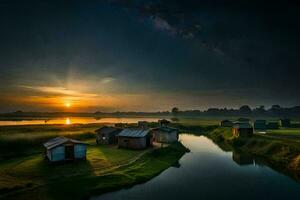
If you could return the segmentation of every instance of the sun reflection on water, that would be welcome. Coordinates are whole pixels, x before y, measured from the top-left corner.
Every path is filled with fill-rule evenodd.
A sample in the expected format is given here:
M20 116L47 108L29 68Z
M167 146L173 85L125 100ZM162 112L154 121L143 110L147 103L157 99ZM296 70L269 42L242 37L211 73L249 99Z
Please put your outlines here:
M66 118L65 123L66 125L70 125L71 123L71 122L70 118Z

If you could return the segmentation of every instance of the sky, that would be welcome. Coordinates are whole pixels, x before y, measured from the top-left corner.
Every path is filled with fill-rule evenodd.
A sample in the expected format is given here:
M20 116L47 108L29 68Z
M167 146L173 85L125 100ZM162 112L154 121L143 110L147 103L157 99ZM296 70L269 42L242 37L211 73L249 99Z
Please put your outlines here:
M270 3L266 1L214 0L122 0L66 1L60 0L42 1L0 0L0 112L9 112L18 110L29 111L70 111L74 112L117 111L158 111L169 110L175 106L181 109L206 109L210 107L238 107L245 104L255 107L262 105L269 106L275 104L286 106L298 105L300 101L299 85L300 61L299 41L300 27L299 5L293 1L278 1Z

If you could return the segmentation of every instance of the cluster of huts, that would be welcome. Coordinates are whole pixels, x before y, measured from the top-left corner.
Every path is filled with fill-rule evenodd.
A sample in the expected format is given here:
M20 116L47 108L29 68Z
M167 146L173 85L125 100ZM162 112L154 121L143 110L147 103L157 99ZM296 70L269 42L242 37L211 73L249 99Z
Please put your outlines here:
M178 129L171 127L168 120L163 119L158 121L159 126L152 128L148 128L148 122L144 121L140 121L137 126L121 126L120 124L117 126L104 126L100 128L95 131L96 135L96 143L105 145L112 144L116 144L119 148L138 149L145 149L149 147L153 146L153 142L162 143L170 143L178 141L179 133ZM76 140L63 137L58 137L44 143L45 151L45 156L48 160L52 162L74 160L82 159L86 159L86 150L87 144L83 142Z
M239 118L238 120L234 122L229 120L222 120L219 124L223 127L231 127L233 135L237 137L248 137L253 136L254 132L259 133L265 133L269 129L277 129L281 127L287 128L291 126L291 120L289 119L280 119L278 123L278 121L272 121L268 122L267 120L256 120L252 123L250 123L250 119L244 118Z
M97 144L117 144L119 148L140 149L144 149L153 145L153 142L164 143L170 143L174 142L178 140L178 129L169 126L170 122L167 120L159 120L158 122L159 126L154 128L149 128L148 122L144 121L139 121L137 127L127 127L121 128L121 126L115 127L110 126L106 126L99 128L96 132L96 140Z

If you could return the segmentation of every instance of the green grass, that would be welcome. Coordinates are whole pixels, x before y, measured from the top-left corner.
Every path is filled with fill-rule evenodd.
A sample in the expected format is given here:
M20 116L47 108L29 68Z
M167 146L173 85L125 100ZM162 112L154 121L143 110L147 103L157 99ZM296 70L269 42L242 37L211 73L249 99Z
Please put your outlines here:
M6 194L3 199L22 199L26 198L35 199L67 199L65 198L79 199L89 196L92 194L98 194L117 189L121 187L127 187L137 183L143 182L148 180L173 164L187 151L179 142L162 149L157 149L153 151L146 150L142 151L135 151L122 149L118 149L114 146L89 146L88 151L87 160L73 163L50 164L42 158L39 154L26 157L22 159L17 159L7 162L0 163L0 193ZM138 159L130 163L129 160L137 157Z
M119 149L113 145L96 145L94 132L100 125L93 124L89 125L43 125L0 127L0 199L81 199L89 196L93 194L99 194L124 187L126 187L149 180L179 160L179 159L186 151L185 147L180 143L173 144L165 148L152 151L151 149L138 151L123 149ZM82 140L90 144L87 149L87 160L70 163L62 163L52 164L45 160L42 155L43 150L42 143L55 136L65 136Z
M79 125L39 125L5 126L0 126L0 160L12 158L12 157L29 155L33 153L42 151L42 143L43 143L52 138L59 136L64 136L76 139L84 140L94 138L94 131L98 128L102 126L98 124L84 124Z
M300 136L300 128L280 128L282 129L272 130L268 130L267 134L268 132L268 134L281 135L289 135L296 136Z

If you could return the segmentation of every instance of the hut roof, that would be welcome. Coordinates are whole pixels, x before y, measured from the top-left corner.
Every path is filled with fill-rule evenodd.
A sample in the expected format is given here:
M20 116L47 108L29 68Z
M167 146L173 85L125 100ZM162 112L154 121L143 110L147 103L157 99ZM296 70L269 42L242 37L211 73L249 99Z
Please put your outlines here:
M245 127L245 129L249 128L253 128L251 124L249 123L236 123L235 125L234 123L234 128L244 129Z
M78 144L87 144L81 141L76 140L67 138L65 137L59 136L61 137L57 137L50 140L44 143L43 146L47 149L51 149L58 146L63 144L67 142L70 142Z
M170 133L174 131L178 131L178 129L172 127L164 126L162 127L155 128L152 130L157 130Z
M128 128L123 130L116 136L131 137L144 137L148 135L150 131L150 129L134 128Z
M122 129L109 126L105 126L103 127L102 127L98 129L94 132L99 133L100 133L100 132L104 134L110 134L116 131L121 131Z

